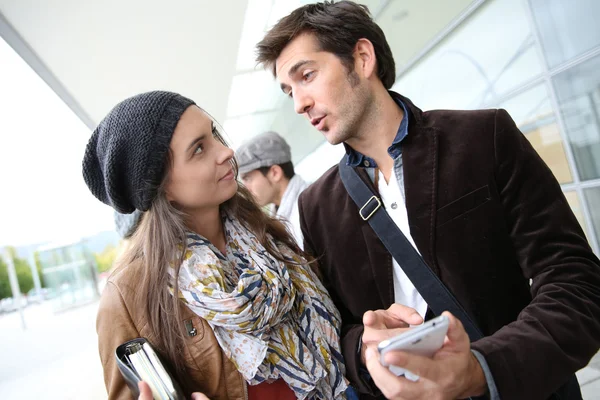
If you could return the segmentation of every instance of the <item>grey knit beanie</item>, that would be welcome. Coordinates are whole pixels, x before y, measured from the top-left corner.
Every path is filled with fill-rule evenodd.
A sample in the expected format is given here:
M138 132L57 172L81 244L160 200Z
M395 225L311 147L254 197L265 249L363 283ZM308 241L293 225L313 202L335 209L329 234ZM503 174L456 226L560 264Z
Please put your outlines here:
M141 220L143 213L136 209L133 213L129 214L121 214L114 210L114 217L115 227L117 232L121 238L125 239L129 239L135 232Z
M161 91L154 91L137 95L124 100L111 110L94 131L88 143L83 160L83 177L91 192L102 202L113 207L116 211L126 214L131 213L135 210L146 211L150 208L165 173L165 163L173 132L183 112L195 102L176 93Z

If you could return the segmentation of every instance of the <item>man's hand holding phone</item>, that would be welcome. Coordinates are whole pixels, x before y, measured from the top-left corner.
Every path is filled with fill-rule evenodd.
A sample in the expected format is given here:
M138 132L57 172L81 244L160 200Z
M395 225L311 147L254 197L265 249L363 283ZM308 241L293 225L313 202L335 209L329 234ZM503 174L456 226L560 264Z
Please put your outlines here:
M432 399L454 399L481 395L485 393L487 387L484 374L477 360L470 350L470 342L461 322L450 313L446 312L442 314L448 319L448 329L446 337L441 348L433 354L432 358L403 351L390 351L385 354L384 361L387 365L394 365L419 376L418 380L413 382L402 376L397 376L380 363L380 356L376 348L369 345L365 352L366 365L375 383L388 399Z
M415 309L398 304L394 304L385 310L367 311L363 316L364 331L362 336L361 359L364 366L366 362L365 356L367 348L376 349L380 342L393 337L409 329L410 325L418 325L423 323L423 319Z
M448 328L449 320L447 316L442 315L418 326L410 329L392 338L380 342L377 349L380 355L380 363L384 366L388 366L389 370L398 376L404 376L408 379L414 381L418 380L419 376L409 371L394 365L388 364L385 359L388 353L398 351L402 351L430 358L441 348L444 342Z

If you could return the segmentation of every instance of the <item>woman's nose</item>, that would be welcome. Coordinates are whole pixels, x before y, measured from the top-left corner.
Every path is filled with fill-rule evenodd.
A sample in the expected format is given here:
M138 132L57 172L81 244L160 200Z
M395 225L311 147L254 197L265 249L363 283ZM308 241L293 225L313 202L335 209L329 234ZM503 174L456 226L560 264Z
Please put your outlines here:
M234 157L234 150L224 145L220 145L222 146L222 148L219 153L218 161L219 165L229 161Z

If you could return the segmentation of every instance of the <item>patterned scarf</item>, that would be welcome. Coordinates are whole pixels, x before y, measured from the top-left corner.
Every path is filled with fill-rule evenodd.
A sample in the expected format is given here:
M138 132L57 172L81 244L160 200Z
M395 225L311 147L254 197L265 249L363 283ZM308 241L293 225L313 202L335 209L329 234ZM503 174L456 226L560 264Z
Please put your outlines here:
M260 243L256 236L226 212L222 212L227 245L225 255L204 238L191 232L187 237L187 249L179 276L179 296L191 310L208 322L226 356L233 362L249 384L253 385L282 378L294 392L298 399L344 399L347 382L344 376L345 369L340 348L341 319L327 292L304 259L285 246L270 239L289 263L283 263L272 257Z

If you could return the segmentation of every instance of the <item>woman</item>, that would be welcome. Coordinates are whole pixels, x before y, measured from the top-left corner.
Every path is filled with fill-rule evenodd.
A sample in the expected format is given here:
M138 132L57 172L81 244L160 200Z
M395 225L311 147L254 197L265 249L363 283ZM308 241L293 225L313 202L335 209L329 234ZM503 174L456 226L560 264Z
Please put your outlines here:
M146 337L167 361L188 396L194 391L202 392L211 399L240 398L316 399L345 398L347 386L339 343L340 317L331 300L284 226L261 211L245 188L236 182L237 170L232 150L227 147L214 121L192 101L175 93L156 91L134 96L118 104L101 122L89 141L83 161L84 179L94 196L121 213L144 211L143 216L103 293L97 321L100 351L109 398L131 398L130 393L116 366L114 353L116 346L136 337Z

